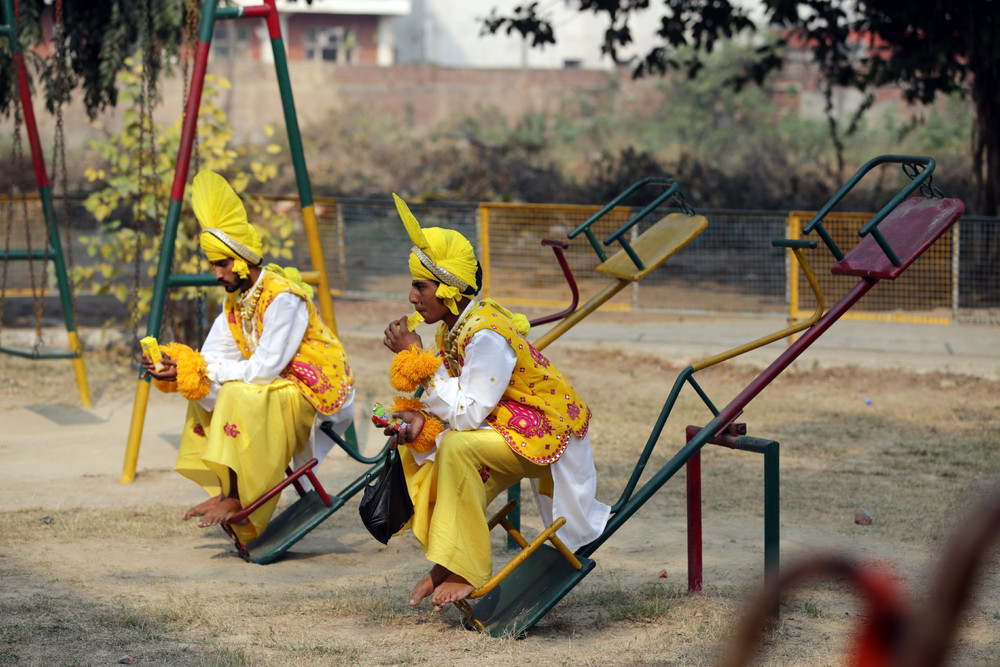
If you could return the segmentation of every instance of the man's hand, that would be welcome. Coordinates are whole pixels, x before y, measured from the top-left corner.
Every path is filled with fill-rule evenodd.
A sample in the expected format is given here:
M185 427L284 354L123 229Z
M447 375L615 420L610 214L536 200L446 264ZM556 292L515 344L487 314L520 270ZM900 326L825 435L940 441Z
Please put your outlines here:
M164 381L174 381L177 377L177 361L165 354L162 354L161 363L164 367L161 371L156 371L154 364L149 358L143 357L142 365L143 371L141 375L142 378L150 377Z
M393 413L393 417L401 419L409 425L405 428L395 432L393 427L388 427L384 430L384 434L391 437L390 448L395 451L400 444L404 445L415 440L421 431L425 422L424 414L418 411L399 411Z
M403 317L390 323L385 331L383 344L393 352L396 353L408 349L415 344L417 348L422 348L422 341L419 335L409 330L406 323L407 317Z

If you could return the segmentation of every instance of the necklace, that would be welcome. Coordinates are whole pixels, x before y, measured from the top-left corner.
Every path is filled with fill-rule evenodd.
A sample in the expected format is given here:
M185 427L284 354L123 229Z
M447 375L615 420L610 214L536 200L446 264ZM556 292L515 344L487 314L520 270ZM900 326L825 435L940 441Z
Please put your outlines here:
M241 316L245 333L249 336L253 331L254 323L253 318L257 308L261 292L261 285L258 284L254 291L241 300L240 305Z
M458 356L457 341L459 335L465 327L468 320L473 311L478 310L481 304L477 304L467 308L465 312L450 330L445 338L443 348L444 357L449 367L456 374L460 372L461 366L461 361Z

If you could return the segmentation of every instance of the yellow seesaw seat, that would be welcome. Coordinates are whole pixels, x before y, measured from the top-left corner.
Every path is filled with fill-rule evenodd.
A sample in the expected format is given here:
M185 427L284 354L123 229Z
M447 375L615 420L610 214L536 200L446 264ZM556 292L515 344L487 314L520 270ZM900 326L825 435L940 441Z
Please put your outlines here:
M708 224L707 218L702 215L677 212L666 215L639 236L631 245L641 261L644 268L638 267L625 248L620 249L617 253L596 268L598 272L621 279L636 282L641 280L704 230Z

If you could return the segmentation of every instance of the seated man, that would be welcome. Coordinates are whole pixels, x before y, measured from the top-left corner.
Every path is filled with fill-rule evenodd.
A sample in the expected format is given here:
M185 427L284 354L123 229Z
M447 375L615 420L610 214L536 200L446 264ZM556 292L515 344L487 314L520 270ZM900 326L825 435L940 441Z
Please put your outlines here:
M436 610L464 598L490 579L492 568L487 506L501 492L524 478L530 478L541 515L546 525L561 515L567 522L556 534L572 550L592 541L603 532L611 508L596 500L596 471L587 434L591 412L561 373L525 339L529 326L523 315L514 315L490 299L475 301L482 273L470 242L457 232L438 228L421 229L403 201L396 198L397 207L414 245L408 261L413 282L408 299L427 323L440 322L436 335L438 352L423 349L421 337L407 328L407 317L388 324L383 342L395 354L389 377L395 389L408 392L424 386L423 402L397 397L393 413L411 425L398 433L386 428L395 445L405 445L400 454L415 513L408 524L434 566L412 591L410 605L416 605L429 594Z
M144 359L144 371L162 391L179 391L190 401L175 470L204 487L211 498L187 511L183 519L199 517L199 527L213 526L225 521L282 481L290 460L296 467L314 457L322 459L334 444L316 428L322 420L331 421L340 433L353 421L354 382L343 346L319 316L312 302L312 288L302 282L297 270L262 264L260 236L248 222L243 202L220 175L202 170L192 184L192 207L203 229L199 242L214 270L217 281L227 292L222 312L214 322L200 353L176 342L163 347L163 370L157 371L150 360ZM265 529L277 503L277 496L251 515L245 525L232 527L243 544L255 538Z

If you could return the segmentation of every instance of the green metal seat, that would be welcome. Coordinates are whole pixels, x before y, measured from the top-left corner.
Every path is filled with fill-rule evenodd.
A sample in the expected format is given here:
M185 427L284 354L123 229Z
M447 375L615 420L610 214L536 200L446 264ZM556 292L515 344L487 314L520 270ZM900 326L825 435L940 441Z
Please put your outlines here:
M29 347L7 346L0 346L0 353L30 359L78 359L81 355L69 349L48 347L49 346Z
M365 457L360 453L353 423L348 426L343 436L335 432L329 422L323 422L319 428L334 440L345 452L357 461L373 465L336 495L328 495L312 470L319 463L314 458L294 472L289 471L287 477L280 484L230 519L234 523L241 521L270 499L279 494L289 485L294 485L300 496L293 504L271 519L263 534L243 545L226 522L221 526L233 540L238 552L248 563L267 564L279 559L287 550L340 508L382 470L389 439L374 457ZM311 482L312 489L305 491L299 480L304 476Z
M279 558L293 545L344 505L346 499L341 496L331 496L329 504L324 503L316 489L312 489L276 517L272 518L264 532L258 537L245 545L245 552L240 554L249 562L259 564L268 564Z
M488 594L468 604L474 614L475 622L464 621L467 628L483 631L494 637L521 636L539 620L593 569L597 563L589 558L577 556L582 568L576 569L556 548L543 544Z

